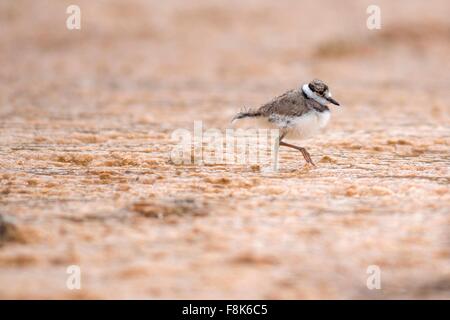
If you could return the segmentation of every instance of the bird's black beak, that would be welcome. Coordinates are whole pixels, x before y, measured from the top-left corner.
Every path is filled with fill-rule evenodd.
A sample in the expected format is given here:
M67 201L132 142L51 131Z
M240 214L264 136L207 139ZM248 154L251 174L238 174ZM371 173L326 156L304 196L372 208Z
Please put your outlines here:
M337 101L330 97L326 98L326 100L335 105L340 106L340 105Z

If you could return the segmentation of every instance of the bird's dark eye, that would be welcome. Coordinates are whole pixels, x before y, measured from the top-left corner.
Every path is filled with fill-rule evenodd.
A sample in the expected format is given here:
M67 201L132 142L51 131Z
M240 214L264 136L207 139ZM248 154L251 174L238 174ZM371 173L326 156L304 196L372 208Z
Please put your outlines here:
M320 95L323 95L325 93L325 89L323 88L316 88L316 93Z

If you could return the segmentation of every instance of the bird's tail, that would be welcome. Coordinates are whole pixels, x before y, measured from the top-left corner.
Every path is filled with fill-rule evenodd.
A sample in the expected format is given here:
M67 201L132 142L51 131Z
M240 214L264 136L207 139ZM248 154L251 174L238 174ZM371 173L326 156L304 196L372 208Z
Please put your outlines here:
M238 113L232 118L231 122L232 124L236 121L240 119L246 118L250 118L262 116L260 115L262 114L258 111L250 109L246 109L248 110L244 110Z

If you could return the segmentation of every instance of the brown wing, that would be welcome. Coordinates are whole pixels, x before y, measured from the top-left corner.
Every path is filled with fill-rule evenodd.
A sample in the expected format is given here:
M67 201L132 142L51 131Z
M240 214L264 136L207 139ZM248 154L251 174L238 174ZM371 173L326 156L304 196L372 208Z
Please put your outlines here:
M315 100L305 98L301 90L295 89L286 92L280 96L275 98L268 103L260 107L258 111L264 116L268 117L269 116L275 114L283 116L300 116L306 113L311 110L315 107L321 107Z

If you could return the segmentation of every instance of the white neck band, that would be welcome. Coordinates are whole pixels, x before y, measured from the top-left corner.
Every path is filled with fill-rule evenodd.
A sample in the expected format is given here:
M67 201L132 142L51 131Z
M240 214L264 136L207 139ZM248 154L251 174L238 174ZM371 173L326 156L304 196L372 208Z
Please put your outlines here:
M302 87L302 91L310 98L314 100L320 104L325 106L326 104L327 106L328 102L325 98L319 96L315 93L309 88L308 84L304 84Z

